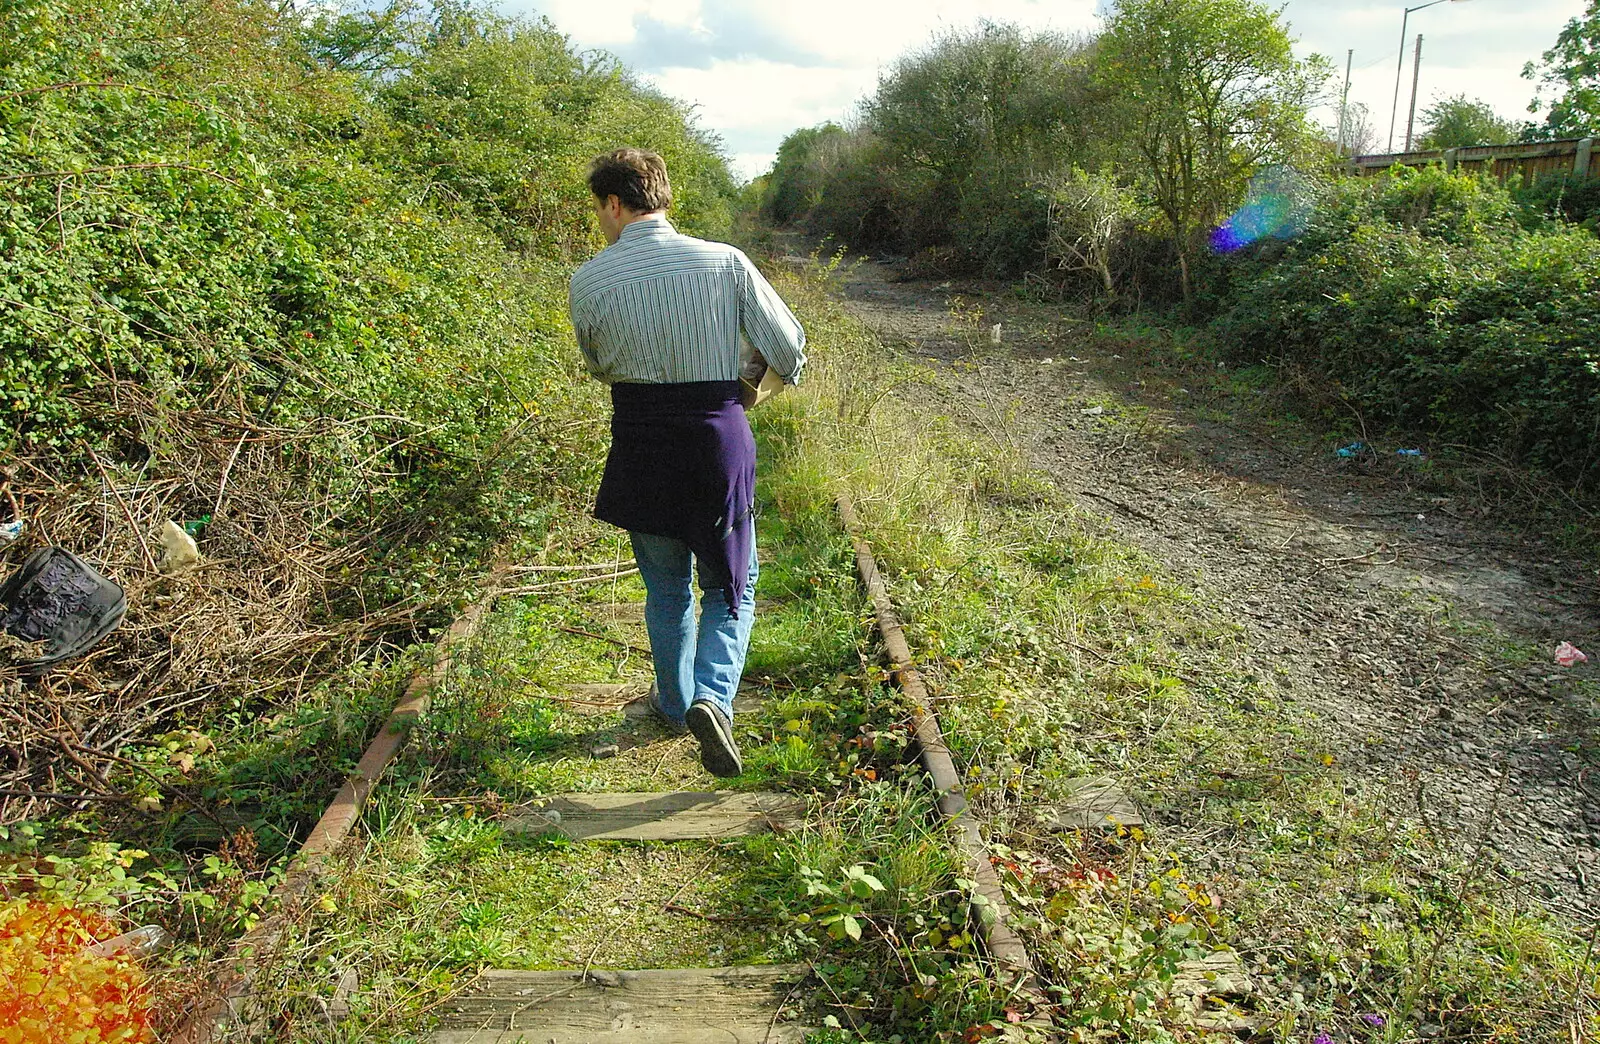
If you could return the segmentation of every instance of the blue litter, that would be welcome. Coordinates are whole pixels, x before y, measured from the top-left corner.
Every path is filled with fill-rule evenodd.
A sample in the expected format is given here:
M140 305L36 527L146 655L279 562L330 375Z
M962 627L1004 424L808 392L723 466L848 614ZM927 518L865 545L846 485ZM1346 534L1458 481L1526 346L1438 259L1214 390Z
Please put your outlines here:
M1400 449L1395 451L1398 456L1416 458L1424 458L1425 454L1419 449Z
M26 522L22 520L17 520L0 525L0 545L8 544L20 538L26 528Z
M1342 458L1353 458L1367 451L1368 449L1367 445L1363 442L1358 441L1335 450L1337 455Z

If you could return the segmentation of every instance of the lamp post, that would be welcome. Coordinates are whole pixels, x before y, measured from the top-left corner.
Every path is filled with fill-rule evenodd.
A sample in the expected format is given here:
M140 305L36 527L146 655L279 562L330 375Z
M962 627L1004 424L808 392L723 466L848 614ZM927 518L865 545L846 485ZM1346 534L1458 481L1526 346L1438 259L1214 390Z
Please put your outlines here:
M1430 0L1430 2L1404 9L1395 87L1391 116L1391 124L1388 141L1388 151L1392 153L1398 106L1398 98L1402 76L1406 46L1407 22L1410 14L1446 2L1463 2L1463 0Z

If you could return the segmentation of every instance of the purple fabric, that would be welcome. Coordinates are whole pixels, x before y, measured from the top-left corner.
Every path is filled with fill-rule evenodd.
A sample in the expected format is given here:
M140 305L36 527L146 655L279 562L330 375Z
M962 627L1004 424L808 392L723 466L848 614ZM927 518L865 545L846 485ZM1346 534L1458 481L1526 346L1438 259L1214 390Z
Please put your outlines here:
M756 450L737 381L664 384L621 383L613 385L612 443L597 498L595 517L626 530L682 540L696 556L703 590L721 590L735 618L746 587L752 546Z

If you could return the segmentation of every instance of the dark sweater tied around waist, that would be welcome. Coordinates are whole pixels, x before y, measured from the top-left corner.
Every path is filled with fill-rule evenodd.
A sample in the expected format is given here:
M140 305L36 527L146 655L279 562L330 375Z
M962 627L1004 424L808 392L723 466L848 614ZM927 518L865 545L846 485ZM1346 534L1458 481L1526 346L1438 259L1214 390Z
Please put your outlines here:
M682 540L696 556L704 590L722 590L735 617L745 592L754 537L753 524L756 451L737 380L665 384L620 383L612 385L612 442L594 510L596 518L626 530Z

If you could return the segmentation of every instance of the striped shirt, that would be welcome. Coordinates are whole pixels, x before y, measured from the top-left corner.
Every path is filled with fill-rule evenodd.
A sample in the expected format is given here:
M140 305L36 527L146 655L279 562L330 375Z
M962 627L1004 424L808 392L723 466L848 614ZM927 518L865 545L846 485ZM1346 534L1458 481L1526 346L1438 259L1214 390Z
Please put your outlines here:
M679 234L663 216L651 216L624 226L618 241L579 268L570 282L569 310L579 346L590 373L606 383L677 383L736 380L752 346L790 384L797 382L804 360L805 335L796 318L745 254L733 247Z

